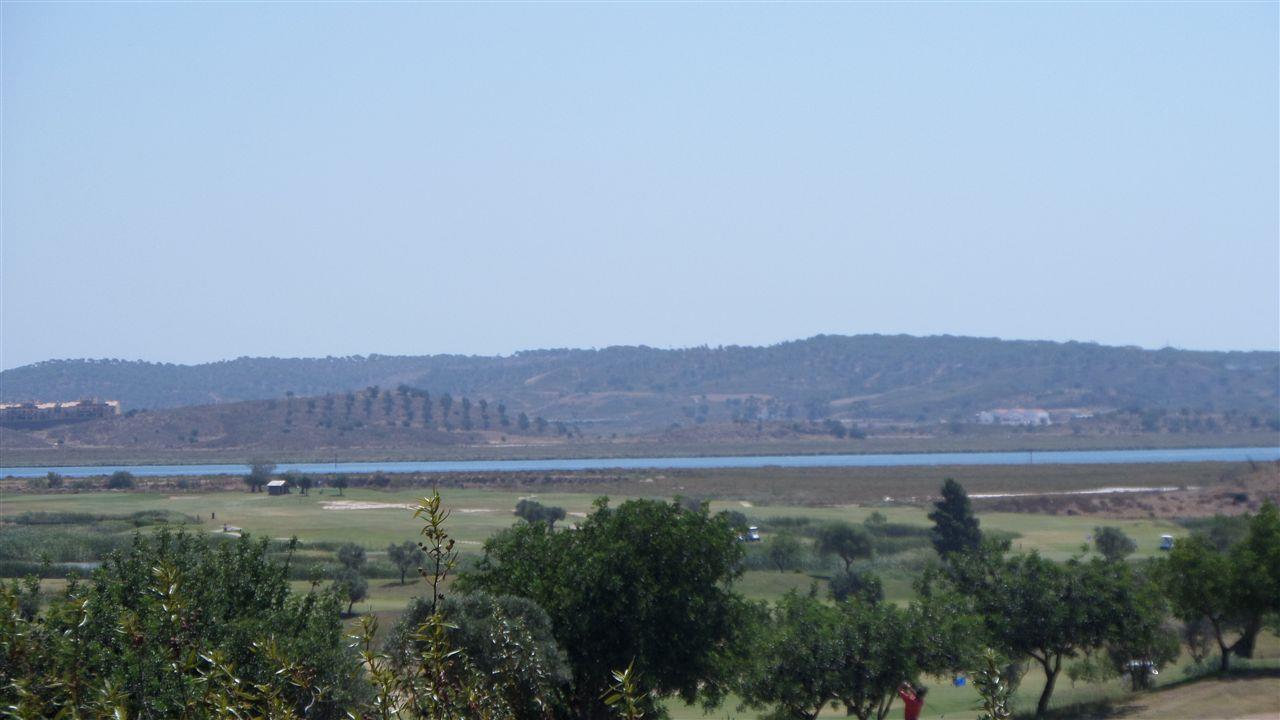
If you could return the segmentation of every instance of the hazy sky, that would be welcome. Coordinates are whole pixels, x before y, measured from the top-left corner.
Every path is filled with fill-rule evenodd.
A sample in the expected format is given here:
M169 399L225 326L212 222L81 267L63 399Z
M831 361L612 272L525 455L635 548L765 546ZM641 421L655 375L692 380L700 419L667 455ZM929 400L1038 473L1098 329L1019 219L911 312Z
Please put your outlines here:
M1278 4L450 4L5 4L3 18L3 246L0 366L64 357L114 357L193 362L247 355L502 353L533 347L768 343L820 333L942 333L1217 349L1280 348L1280 50Z

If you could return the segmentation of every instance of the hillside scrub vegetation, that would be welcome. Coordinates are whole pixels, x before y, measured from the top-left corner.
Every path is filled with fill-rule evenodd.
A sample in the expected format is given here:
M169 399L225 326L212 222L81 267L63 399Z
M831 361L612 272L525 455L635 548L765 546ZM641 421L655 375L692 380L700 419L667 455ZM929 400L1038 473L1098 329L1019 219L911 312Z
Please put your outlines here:
M188 449L254 446L253 439L269 437L277 448L306 447L301 441L333 447L468 443L491 434L560 438L696 431L700 427L741 428L746 435L822 436L852 444L886 424L958 434L983 432L976 414L1002 408L1041 408L1058 413L1057 420L1082 433L1211 434L1225 432L1280 433L1280 353L1165 350L943 336L822 336L765 347L703 347L669 350L641 347L528 351L505 357L446 356L406 357L379 356L314 359L250 358L192 366L108 360L56 360L0 371L0 401L97 397L121 400L127 416L27 433L13 428L0 434L5 447L28 448L54 443ZM1040 432L1039 421L1031 426L990 430ZM215 405L186 413L153 411Z

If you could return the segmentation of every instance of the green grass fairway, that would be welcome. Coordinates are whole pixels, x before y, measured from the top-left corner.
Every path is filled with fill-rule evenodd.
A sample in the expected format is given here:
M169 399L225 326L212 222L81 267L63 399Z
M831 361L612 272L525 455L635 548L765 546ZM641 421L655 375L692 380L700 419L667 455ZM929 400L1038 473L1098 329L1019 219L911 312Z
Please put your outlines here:
M389 544L416 537L418 527L408 508L424 493L421 489L390 491L350 488L342 497L333 492L275 497L262 493L234 492L183 494L112 492L7 496L0 505L0 519L30 511L53 511L125 514L143 510L168 510L201 517L201 528L216 533L226 524L253 534L281 538L296 536L305 541L351 541L377 552ZM992 513L979 515L983 528L1018 533L1015 550L1037 550L1058 560L1076 553L1098 524L1118 526L1139 543L1138 557L1155 554L1160 534L1183 535L1186 531L1168 520L1099 520L1085 517ZM545 504L563 507L570 514L563 522L570 525L590 511L596 495L585 493L528 494L516 492L446 488L441 493L446 507L452 514L447 528L465 553L476 553L485 538L515 522L512 510L521 497L533 497ZM711 503L712 511L735 510L760 523L771 517L805 517L819 522L837 520L860 523L874 510L883 513L890 521L928 526L927 509L919 506L867 507L856 506L836 507L756 506L744 502L720 501ZM621 496L610 498L615 505L627 498Z
M376 559L389 543L415 538L419 527L408 508L425 492L421 488L392 491L350 489L342 497L331 491L281 497L243 492L211 492L203 494L109 492L38 495L12 494L0 499L0 520L28 511L52 511L126 514L144 510L168 510L201 517L200 529L217 533L225 523L254 534L280 538L296 536L305 541L352 541L364 545ZM1095 518L1004 513L979 514L983 528L1018 534L1012 545L1016 551L1037 551L1057 560L1081 553L1081 547L1096 526L1104 524L1121 528L1139 543L1138 557L1156 555L1160 534L1185 535L1186 531L1172 522L1160 520L1099 520ZM444 503L452 514L448 526L464 556L478 556L483 540L517 521L511 512L521 497L534 497L542 503L566 508L568 526L589 512L597 492L534 494L495 490L443 488ZM928 526L927 505L826 506L760 505L744 500L721 499L711 503L712 511L735 510L761 526L771 518L807 518L815 522L841 520L860 524L873 510L883 513L890 522ZM389 629L411 598L427 593L425 583L411 574L404 586L395 579L369 578L369 598L354 605L356 613L377 615L383 632ZM816 581L825 592L825 578L818 574L757 570L745 572L737 587L749 599L772 600L791 590L804 592ZM934 678L924 718L971 717L975 694L971 687L953 688L949 678ZM1121 682L1073 687L1064 674L1053 699L1056 707L1128 697ZM907 602L912 594L909 574L894 567L891 559L881 572L888 601ZM672 717L678 720L701 718L756 718L754 711L739 712L735 700L707 716L698 708L672 706ZM1244 667L1280 667L1280 640L1266 634L1260 639L1258 658ZM1032 708L1044 679L1034 667L1024 680L1016 699L1020 710ZM1161 685L1185 679L1186 658L1161 675ZM41 583L47 592L55 592L64 585L59 579ZM309 583L295 580L294 589L305 590ZM358 618L346 622L351 631L358 629ZM843 710L825 712L824 716L843 717ZM627 498L614 495L614 505Z
M371 550L382 550L390 543L415 538L419 527L408 508L424 494L422 489L388 492L364 489L349 489L343 497L332 492L274 497L264 493L218 492L203 494L176 494L111 492L47 495L10 495L0 505L0 518L30 511L53 511L125 514L143 510L163 509L201 517L203 530L219 532L224 524L255 534L281 539L296 536L305 541L348 541L358 543ZM451 516L448 529L465 550L477 551L485 538L515 522L513 507L524 494L449 488L442 493ZM569 513L588 513L594 495L538 495L543 503L563 506Z
M31 511L51 511L125 514L143 510L168 510L201 517L200 529L219 533L224 523L250 533L277 538L299 537L303 541L354 541L369 549L372 559L380 557L389 543L415 538L419 527L408 508L422 495L423 489L388 491L349 489L342 497L333 492L275 497L263 493L229 492L186 494L115 492L6 496L0 506L0 519ZM441 493L451 514L448 527L463 556L478 556L484 539L517 521L511 512L521 497L535 497L542 503L564 507L569 514L564 523L571 524L589 512L597 496L591 493L552 493L531 495L517 492L446 488ZM1037 550L1057 560L1076 554L1098 522L1091 518L1000 513L979 515L984 528L1018 533L1015 550ZM927 507L901 505L875 508L856 506L832 507L757 506L745 501L717 501L710 504L713 511L734 510L761 524L775 517L808 518L818 522L841 520L860 524L872 511L880 511L892 522L928 526ZM815 582L825 589L825 578L804 573L760 571L745 572L738 589L750 599L772 600L793 589L804 592ZM417 583L401 586L395 580L370 579L369 598L356 606L356 610L393 613L403 608L410 597L422 592ZM1161 534L1184 535L1185 530L1168 521L1106 521L1122 529L1139 543L1138 557L1154 554ZM910 578L889 567L881 571L888 600L905 603L911 596ZM614 505L627 498L613 497Z

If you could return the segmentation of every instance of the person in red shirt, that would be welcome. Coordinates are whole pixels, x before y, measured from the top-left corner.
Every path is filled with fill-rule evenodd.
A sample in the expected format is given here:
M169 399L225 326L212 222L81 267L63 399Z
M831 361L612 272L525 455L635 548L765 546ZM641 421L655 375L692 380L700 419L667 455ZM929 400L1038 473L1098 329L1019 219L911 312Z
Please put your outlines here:
M913 686L910 682L904 681L898 688L898 695L903 700L904 706L904 720L918 720L919 716L924 704L924 697L927 692L927 688L923 686Z

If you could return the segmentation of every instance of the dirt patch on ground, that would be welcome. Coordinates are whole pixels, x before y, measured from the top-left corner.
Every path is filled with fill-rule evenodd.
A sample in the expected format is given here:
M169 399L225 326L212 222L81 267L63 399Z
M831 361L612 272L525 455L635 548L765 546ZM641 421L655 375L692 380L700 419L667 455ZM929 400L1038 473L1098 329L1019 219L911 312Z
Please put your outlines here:
M1175 486L1155 487L1108 487L1086 490L1036 493L1038 492L1017 492L980 494L969 494L970 498L975 500L986 499L998 499L1024 497L1066 496L1093 495L1104 495L1134 493L1164 493L1182 490L1192 490L1200 488L1182 488Z
M1208 678L1134 696L1117 702L1098 712L1083 712L1074 716L1086 720L1260 720L1280 717L1280 676L1273 670L1263 670L1246 675L1221 678Z
M1280 466L1260 465L1225 478L1219 483L1204 487L1104 488L1082 492L1031 494L1015 493L998 497L974 495L975 506L983 511L1107 517L1121 519L1210 517L1216 515L1235 515L1256 512L1265 500L1280 503Z
M393 503L363 502L361 501L327 501L320 504L323 510L365 510L388 509L413 509L414 506L409 504Z

